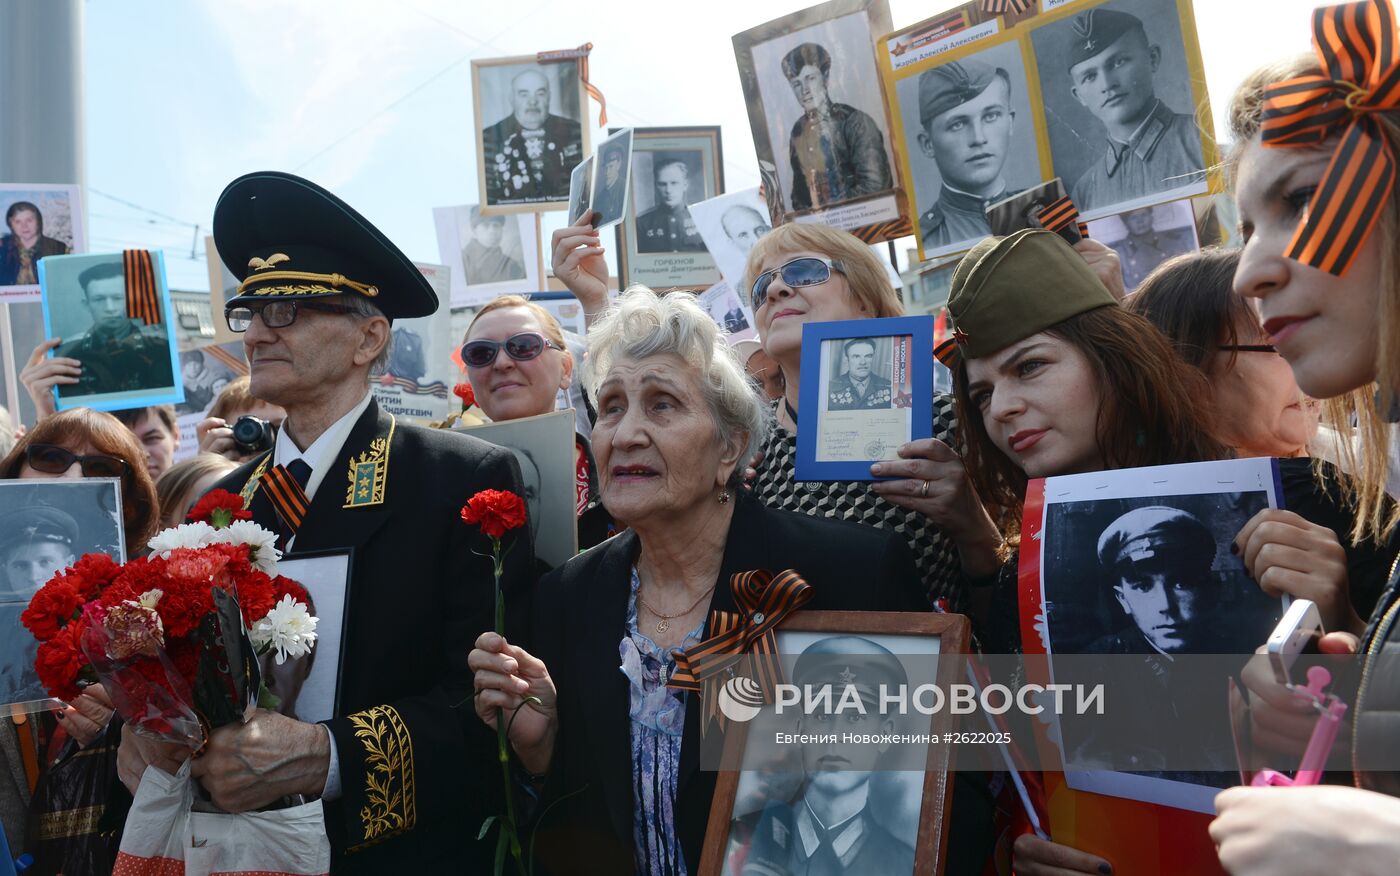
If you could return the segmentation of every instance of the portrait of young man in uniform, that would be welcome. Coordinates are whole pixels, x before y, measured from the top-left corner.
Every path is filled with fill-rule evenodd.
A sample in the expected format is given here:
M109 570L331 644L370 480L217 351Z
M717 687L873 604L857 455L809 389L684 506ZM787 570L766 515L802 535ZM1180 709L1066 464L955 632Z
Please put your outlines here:
M1105 242L1119 254L1125 287L1130 293L1161 263L1172 257L1199 249L1192 224L1170 228L1158 228L1156 213L1176 205L1167 205L1163 207L1146 207L1126 212L1120 216L1126 235L1119 239ZM1188 202L1179 202L1184 205L1182 211L1188 222L1193 216Z
M638 253L704 252L706 248L688 207L691 188L691 168L685 160L657 153L654 164L654 188L656 199L655 205L638 216L636 220Z
M54 330L65 339L54 352L55 358L71 358L80 361L81 371L77 383L57 385L60 397L83 396L172 386L174 381L167 327L164 323L149 324L128 314L127 292L122 259L119 255L84 269L77 277L83 308L90 321L84 330L74 336L63 323L69 320L54 316Z
M462 254L467 286L523 279L526 275L523 264L505 251L506 223L515 221L505 216L483 216L479 206L472 206L469 211L469 220L471 236L462 250Z
M510 74L505 88L511 112L483 130L482 154L485 165L486 202L490 205L557 201L568 198L570 173L583 157L582 129L578 120L555 114L551 109L553 87L550 75L541 64L482 69L480 73L484 78L488 70L500 76Z

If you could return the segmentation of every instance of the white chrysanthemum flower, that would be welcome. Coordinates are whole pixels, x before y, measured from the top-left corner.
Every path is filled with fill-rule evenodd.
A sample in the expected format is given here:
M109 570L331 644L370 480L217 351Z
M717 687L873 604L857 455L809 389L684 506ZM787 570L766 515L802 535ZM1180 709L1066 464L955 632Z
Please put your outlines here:
M204 522L182 524L161 531L149 540L148 547L152 553L168 560L171 551L180 548L199 549L219 540L216 529Z
M248 545L250 549L250 560L253 567L272 577L277 575L277 562L281 557L281 553L276 547L276 534L249 520L239 520L233 522L230 526L216 531L216 540L222 542Z
M250 631L250 637L260 654L272 649L276 650L275 662L280 666L289 657L295 659L309 652L316 639L315 629L318 619L310 614L305 604L297 601L290 595L285 595L266 617L258 621Z

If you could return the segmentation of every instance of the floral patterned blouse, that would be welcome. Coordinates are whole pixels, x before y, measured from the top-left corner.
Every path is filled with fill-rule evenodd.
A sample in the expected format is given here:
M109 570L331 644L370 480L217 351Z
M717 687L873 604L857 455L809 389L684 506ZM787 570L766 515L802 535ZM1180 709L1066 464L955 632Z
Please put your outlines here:
M649 876L686 876L686 866L676 829L674 808L685 718L687 694L666 688L665 683L675 667L675 659L639 630L637 604L640 579L633 567L625 635L620 642L620 669L630 682L630 732L634 797L634 835L637 872ZM704 620L685 636L681 651L699 642L704 630Z

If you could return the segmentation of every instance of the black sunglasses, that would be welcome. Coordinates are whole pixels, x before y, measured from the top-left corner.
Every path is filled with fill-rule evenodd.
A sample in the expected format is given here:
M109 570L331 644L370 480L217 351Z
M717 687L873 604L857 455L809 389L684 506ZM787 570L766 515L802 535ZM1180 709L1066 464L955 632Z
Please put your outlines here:
M478 368L490 366L495 361L499 351L503 349L510 358L517 361L527 361L539 357L547 347L562 351L562 347L540 333L524 332L512 336L503 341L481 339L465 343L461 349L461 356L464 363L469 366Z
M840 261L815 257L800 257L792 260L776 268L759 274L755 279L751 288L751 299L753 310L757 311L766 303L768 290L774 278L780 276L785 284L792 288L804 287L822 284L830 280L832 269L844 273L844 266Z
M82 476L92 478L121 478L131 469L128 463L117 457L102 454L86 455L77 455L62 447L56 445L35 443L26 447L26 461L31 468L41 473L62 475L76 462L80 463Z
M1236 344L1234 345L1220 345L1218 349L1222 351L1249 352L1276 353L1277 351L1273 345L1265 344Z
M228 308L225 312L226 321L231 331L239 333L245 332L251 325L254 316L260 317L266 327L272 329L282 328L292 325L296 320L299 308L329 313L343 314L352 312L351 308L344 305L306 301L286 300L269 302L258 307L239 306Z

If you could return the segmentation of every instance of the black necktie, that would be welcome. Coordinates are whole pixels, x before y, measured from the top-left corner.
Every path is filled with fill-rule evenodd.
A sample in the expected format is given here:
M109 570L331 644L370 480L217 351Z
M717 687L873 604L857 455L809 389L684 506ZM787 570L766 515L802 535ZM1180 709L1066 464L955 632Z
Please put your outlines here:
M303 459L297 458L285 466L275 465L261 476L262 487L277 514L279 521L277 548L285 553L289 541L295 536L311 504L304 490L311 476L311 468Z

